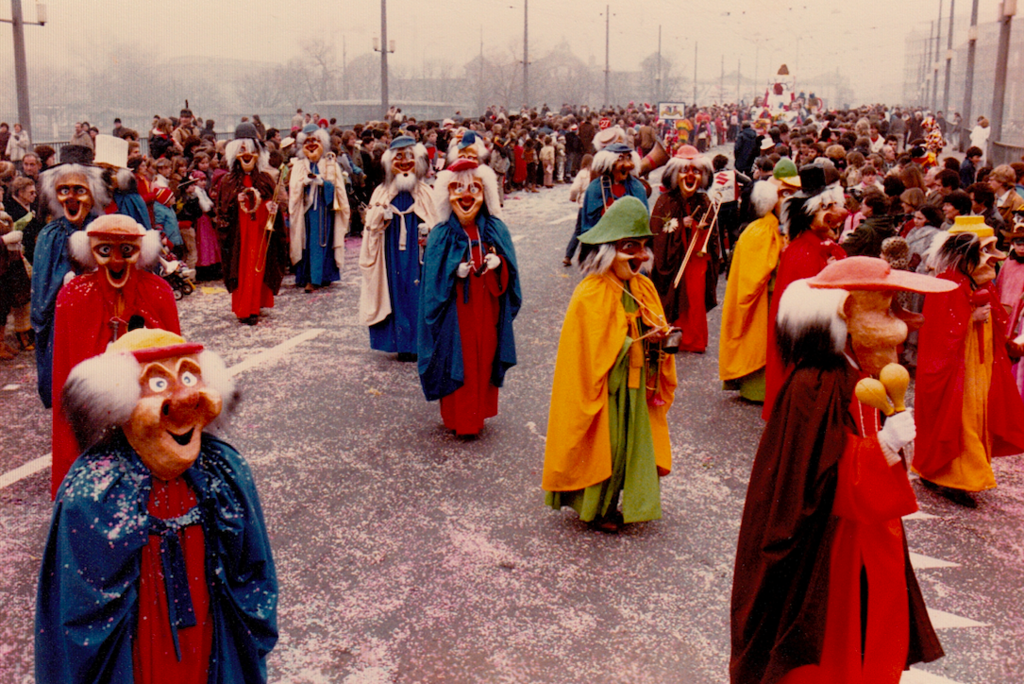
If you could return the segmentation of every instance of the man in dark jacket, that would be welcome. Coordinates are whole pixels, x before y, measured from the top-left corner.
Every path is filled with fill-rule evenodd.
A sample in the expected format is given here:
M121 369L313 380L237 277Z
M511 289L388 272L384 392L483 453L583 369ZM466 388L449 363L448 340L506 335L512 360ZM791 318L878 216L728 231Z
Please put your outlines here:
M737 171L749 176L755 159L757 155L759 145L758 136L751 126L749 122L744 122L734 144L734 167Z
M959 172L960 180L960 187L966 188L975 182L978 167L984 152L978 146L972 146L966 151L964 159L960 166Z

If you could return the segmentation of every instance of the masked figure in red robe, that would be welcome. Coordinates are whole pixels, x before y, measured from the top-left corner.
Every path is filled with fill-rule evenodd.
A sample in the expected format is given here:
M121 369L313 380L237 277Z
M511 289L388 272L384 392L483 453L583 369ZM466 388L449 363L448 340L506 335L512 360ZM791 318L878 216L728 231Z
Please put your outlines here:
M712 205L705 191L712 171L711 161L691 146L685 144L666 165L663 176L664 189L651 214L652 246L655 261L651 277L660 295L668 321L683 331L679 350L703 353L708 344L707 312L717 304L716 289L718 279L716 241L708 234L713 227ZM686 262L682 278L676 278Z
M274 200L275 183L269 173L268 155L253 125L244 122L236 128L235 139L227 144L224 152L230 170L220 182L216 217L222 243L222 257L225 286L232 295L232 311L241 323L256 325L262 308L274 307L274 297L279 290L288 262L287 239L283 219Z
M937 659L944 654L932 627L911 565L901 518L918 509L908 476L916 427L911 410L900 410L908 376L896 363L898 345L906 338L907 326L892 309L892 297L897 290L933 293L951 290L953 284L928 276L891 269L883 259L853 257L830 264L815 277L791 283L779 304L776 336L783 359L793 367L775 402L752 467L738 542L731 607L731 681L735 684L897 684L910 664ZM893 414L883 423L876 405Z
M1011 373L1007 347L1008 314L1001 305L993 283L996 264L1007 256L996 249L994 232L980 217L958 217L948 234L935 236L930 263L940 278L956 285L952 292L926 296L924 310L925 321L920 333L916 394L917 415L920 438L915 468L923 483L956 502L972 508L977 504L972 494L997 487L991 464L992 458L1024 453L1024 406Z
M97 269L77 277L61 290L57 298L54 331L53 360L53 463L51 475L51 497L55 495L66 473L79 454L72 430L60 408L60 395L69 373L79 362L104 352L109 344L134 328L159 328L178 333L179 321L172 288L162 279L144 269L156 264L160 249L159 231L148 231L130 217L111 214L96 218L85 231L74 232L69 240L69 249L73 259L87 268Z

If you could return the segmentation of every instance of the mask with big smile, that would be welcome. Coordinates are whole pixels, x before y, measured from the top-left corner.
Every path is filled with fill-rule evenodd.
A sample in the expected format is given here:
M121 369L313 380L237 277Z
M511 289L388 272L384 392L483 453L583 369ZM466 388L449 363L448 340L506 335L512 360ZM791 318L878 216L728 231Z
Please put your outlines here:
M483 184L479 179L473 178L467 182L454 181L449 184L449 199L452 207L461 224L465 225L474 221L483 203Z
M615 182L620 183L624 182L634 169L634 165L631 154L627 153L622 153L612 167L612 175Z
M308 159L310 163L317 163L323 155L323 147L318 139L312 136L307 138L303 146L306 158Z
M242 168L245 173L251 173L256 166L258 159L258 154L253 143L247 140L243 144L236 157Z
M67 174L55 185L56 198L63 208L65 216L69 222L77 226L81 225L92 210L94 201L87 178L81 174Z
M113 288L122 288L128 280L134 267L140 256L141 238L126 240L113 240L101 237L90 237L90 249L100 269L104 271L108 282Z
M699 170L692 166L687 166L679 172L677 182L682 193L686 196L692 196L698 189L702 180L702 176Z
M981 239L981 256L979 265L973 270L971 276L976 285L980 286L992 282L996 276L995 266L997 262L1007 259L1007 254L996 249L997 238L993 237L986 237Z
M129 442L152 473L161 479L170 480L186 471L198 459L202 430L219 415L222 408L222 398L218 392L205 385L196 355L188 355L151 362L145 365L140 378L141 396L128 423L122 427Z
M405 148L396 151L395 155L392 162L392 172L395 177L413 173L415 169L415 160L414 155L411 149Z
M612 268L615 275L621 280L625 281L633 278L640 273L644 264L650 257L648 250L648 239L628 238L616 241L616 253Z

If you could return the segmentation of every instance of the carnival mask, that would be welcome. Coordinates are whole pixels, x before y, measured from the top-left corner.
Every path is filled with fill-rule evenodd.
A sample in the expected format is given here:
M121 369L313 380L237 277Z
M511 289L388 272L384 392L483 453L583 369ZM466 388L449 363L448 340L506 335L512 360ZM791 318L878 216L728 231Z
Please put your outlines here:
M897 363L897 346L905 340L908 332L907 324L896 315L892 308L893 291L878 291L852 290L841 307L840 316L846 320L848 332L854 356L862 369L872 376L877 377L882 368L889 363Z
M65 176L55 185L56 198L63 208L65 216L69 222L77 226L81 225L92 210L94 205L94 198L87 178L81 174L73 173Z
M643 266L651 257L647 239L627 238L616 242L616 253L612 268L614 274L622 281L630 280L640 273Z
M618 183L624 182L634 169L634 162L630 153L622 153L612 167L612 172L613 180Z
M306 157L310 163L318 163L323 154L323 147L320 141L317 137L311 135L304 140L303 149Z
M448 185L450 203L461 224L465 225L474 221L483 203L484 198L483 185L479 179L472 177L468 182L454 181Z
M985 237L981 239L981 252L979 265L972 271L971 276L977 286L980 286L992 282L996 276L995 266L997 262L1007 259L1007 254L996 249L997 238L993 237Z
M254 144L246 140L243 143L236 157L242 168L245 173L252 173L256 166L258 159L258 153L254 148Z
M122 288L127 282L131 274L131 270L139 260L141 247L141 237L129 239L113 239L108 237L90 236L90 248L99 268L104 271L108 282L113 288Z
M842 232L842 225L849 212L838 200L826 200L816 212L811 225L811 230L819 239L824 240L830 238L834 239Z
M415 169L415 159L414 154L411 148L404 148L396 151L392 162L392 174L397 177L413 173Z
M195 462L199 455L202 430L221 413L223 402L219 392L205 385L196 355L187 355L154 361L144 365L140 379L141 394L129 421L123 427L124 434L143 462L155 476L165 480L170 480L182 474Z
M686 196L691 196L698 190L703 179L700 170L696 167L692 165L688 165L679 171L677 181L679 187L682 193Z

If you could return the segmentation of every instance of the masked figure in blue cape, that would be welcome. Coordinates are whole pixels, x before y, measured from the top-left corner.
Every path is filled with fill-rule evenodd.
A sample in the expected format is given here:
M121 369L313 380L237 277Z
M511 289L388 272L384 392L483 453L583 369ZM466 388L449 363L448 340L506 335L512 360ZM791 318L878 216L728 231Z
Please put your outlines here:
M65 163L44 172L40 177L41 194L56 218L44 227L37 238L33 261L31 312L31 322L36 335L36 354L38 391L44 407L51 408L53 330L57 296L69 275L75 276L74 266L68 248L68 240L75 231L83 230L102 210L109 201L109 195L98 167L75 163Z
M105 213L129 216L149 231L153 228L150 211L139 190L139 183L128 163L128 141L102 134L97 136L94 164L103 169L104 182L110 190L110 203L103 205Z
M595 226L614 201L625 196L633 196L640 200L646 209L648 205L646 186L636 177L640 169L640 156L625 143L625 135L619 127L613 127L603 131L593 140L597 151L591 166L591 181L586 190L583 203L580 231L585 232Z
M398 136L381 158L386 174L385 181L375 189L366 212L359 262L362 278L360 302L360 318L369 328L371 349L398 354L400 360L414 360L416 352L417 317L423 256L429 229L438 223L430 187L422 180L428 170L427 150L410 136Z
M460 436L478 435L486 418L497 415L498 389L502 386L506 371L517 363L512 323L522 303L517 265L510 233L500 217L500 201L494 172L471 159L459 159L438 176L435 186L435 199L440 223L431 231L425 252L420 297L418 336L418 368L424 393L429 401L440 399L443 424Z
M299 151L289 178L290 255L292 263L296 266L296 286L303 287L309 292L339 280L344 263L345 237L348 231L350 210L341 168L330 151L330 139L326 131L310 124L297 137Z
M78 364L66 383L62 401L83 451L58 490L38 584L35 644L37 684L223 684L266 682L266 656L276 643L277 580L260 504L248 464L230 445L202 431L236 398L232 381L219 357L164 330L137 329L117 339L105 353Z

